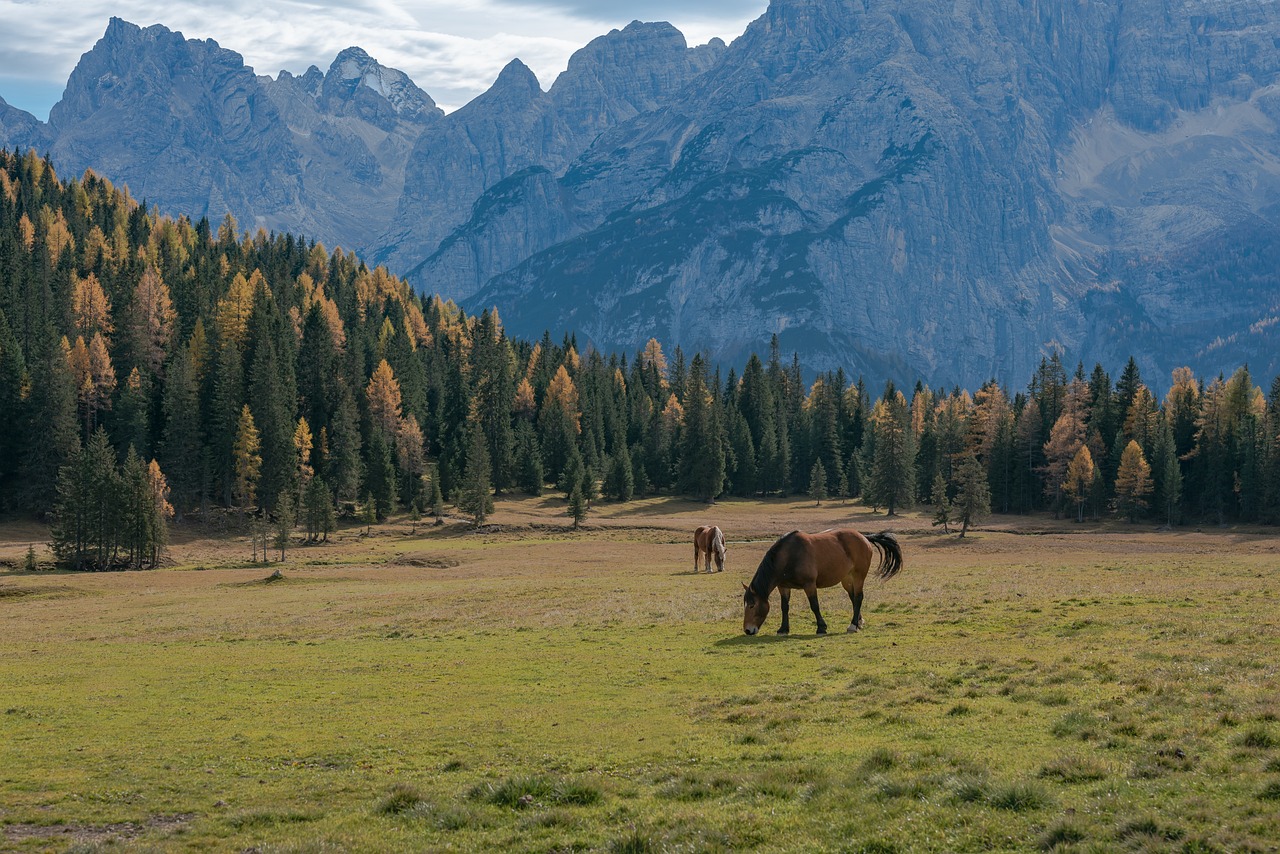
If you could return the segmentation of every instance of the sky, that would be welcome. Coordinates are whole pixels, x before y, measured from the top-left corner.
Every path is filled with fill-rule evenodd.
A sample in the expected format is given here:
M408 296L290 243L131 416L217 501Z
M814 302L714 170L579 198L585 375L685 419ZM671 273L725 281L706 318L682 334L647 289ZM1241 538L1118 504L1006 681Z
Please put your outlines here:
M257 73L275 75L283 68L299 75L313 64L325 71L336 54L346 46L359 46L384 65L402 69L446 110L455 109L487 89L503 66L517 56L536 73L545 90L565 67L570 55L593 38L635 20L668 20L682 31L692 46L720 36L728 43L763 12L768 0L405 0L225 0L215 3L166 0L0 0L0 98L43 119L60 96L75 62L99 39L112 15L142 26L159 23L190 38L214 38L222 47L237 51Z

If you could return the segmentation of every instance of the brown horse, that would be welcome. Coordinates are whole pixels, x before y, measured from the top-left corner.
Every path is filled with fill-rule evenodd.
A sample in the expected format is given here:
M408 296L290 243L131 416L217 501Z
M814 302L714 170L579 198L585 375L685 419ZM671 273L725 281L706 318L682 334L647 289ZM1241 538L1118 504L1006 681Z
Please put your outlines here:
M853 619L847 631L856 632L865 625L861 615L864 582L869 572L874 551L878 549L880 556L878 577L886 580L896 575L902 567L902 553L896 538L887 531L867 537L852 529L835 529L812 535L796 531L786 534L771 547L762 560L750 585L744 584L744 633L754 636L763 625L769 611L769 597L774 588L779 589L783 619L777 634L789 634L789 598L792 590L804 590L817 622L817 635L825 634L827 628L819 608L817 589L841 584L849 595L853 608Z
M699 560L705 556L705 566L708 573L712 572L711 561L714 554L717 571L723 571L726 552L723 533L717 526L700 526L694 532L694 571L699 572Z

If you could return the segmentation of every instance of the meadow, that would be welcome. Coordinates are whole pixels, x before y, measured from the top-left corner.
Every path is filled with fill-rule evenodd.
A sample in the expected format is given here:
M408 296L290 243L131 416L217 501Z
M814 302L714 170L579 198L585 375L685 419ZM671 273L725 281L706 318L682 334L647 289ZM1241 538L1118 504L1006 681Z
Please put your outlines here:
M460 523L345 527L333 544L293 548L284 564L250 565L248 543L187 526L175 533L170 566L156 571L80 575L19 570L28 543L48 536L37 525L0 524L0 663L0 848L12 850L519 851L1275 851L1280 835L1279 537L1265 530L1181 529L997 517L963 540L943 535L918 514L887 519L854 505L725 500L714 507L666 499L596 507L583 531L566 528L562 499L501 499L491 525L473 532ZM776 637L777 604L760 638L742 635L741 588L774 538L787 531L842 525L899 532L906 566L892 582L868 582L865 632L818 637L801 598L787 639ZM689 533L702 521L720 524L730 541L725 574L694 574ZM848 624L849 602L838 588L819 594L832 630Z

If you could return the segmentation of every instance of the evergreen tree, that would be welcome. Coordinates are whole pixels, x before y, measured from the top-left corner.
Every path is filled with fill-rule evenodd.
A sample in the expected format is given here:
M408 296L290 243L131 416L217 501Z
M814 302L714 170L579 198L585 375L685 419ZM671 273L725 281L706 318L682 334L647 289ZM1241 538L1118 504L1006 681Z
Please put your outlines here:
M435 519L435 524L438 526L444 524L444 500L442 495L438 468L433 470L430 477L429 506L431 514Z
M336 395L337 402L328 434L329 440L329 453L326 460L325 477L332 484L339 501L354 501L364 478L364 468L362 462L362 450L363 446L354 396L346 383L339 381Z
M542 463L542 453L538 445L537 434L529 421L521 419L518 424L515 432L517 484L522 491L531 496L541 496L545 481L545 474Z
M821 460L819 459L814 462L810 472L808 491L809 497L814 499L816 504L820 506L823 499L827 497L827 478L825 468Z
M337 527L332 495L322 477L313 477L305 488L303 504L303 518L309 543L321 540L327 542L329 534Z
M58 562L68 568L96 570L110 568L117 558L121 483L116 469L115 456L104 431L100 427L81 448L77 449L59 473L52 548Z
M941 472L937 471L934 476L930 496L930 502L935 508L934 518L932 522L933 526L942 526L945 534L950 534L949 527L951 519L952 507L947 495L947 486Z
M175 508L179 513L194 508L202 488L201 479L202 469L193 463L201 459L204 447L201 420L199 388L188 349L180 347L169 367L163 405L165 424L160 456L166 469L175 474L170 480Z
M373 429L367 446L366 477L365 486L367 494L373 496L377 521L383 521L395 511L397 490L396 483L396 473L388 443L381 430Z
M957 520L961 525L960 537L966 536L968 529L984 519L990 514L990 489L986 472L975 455L967 454L963 458L958 469L958 491L954 504Z
M494 509L488 442L482 430L476 425L471 431L472 437L467 457L467 462L457 502L458 509L472 517L473 525L477 527L483 524Z
M712 397L706 382L706 366L700 354L692 360L688 377L688 389L684 404L684 425L681 437L680 470L682 491L711 504L721 492L724 484L726 459L722 429L716 402Z
M587 516L588 510L587 503L582 491L581 485L576 485L573 489L569 496L568 503L568 514L572 517L574 530L578 529Z
M291 490L285 490L277 498L275 512L274 547L280 552L280 561L284 561L296 521L295 504Z
M476 379L474 396L478 426L485 438L495 489L498 494L510 487L515 479L515 440L512 424L512 413L514 405L513 358L496 310L483 312L480 320L472 355Z
M605 496L621 502L631 501L634 496L634 473L631 458L625 443L620 443L610 461L604 484L604 492Z
M909 422L909 413L904 396L890 385L873 410L872 419L874 438L873 455L869 481L864 490L871 493L871 503L886 507L888 515L895 515L897 509L911 506L915 493L914 439Z

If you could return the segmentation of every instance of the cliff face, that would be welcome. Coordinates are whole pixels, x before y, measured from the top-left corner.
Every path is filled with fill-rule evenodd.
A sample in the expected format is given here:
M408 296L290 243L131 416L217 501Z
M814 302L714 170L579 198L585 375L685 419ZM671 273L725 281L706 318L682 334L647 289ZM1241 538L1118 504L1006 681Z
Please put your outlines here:
M566 166L603 132L647 112L659 109L691 80L715 63L725 48L720 41L690 50L680 32L668 24L635 24L598 38L576 53L549 91L544 92L532 72L517 59L505 68L491 89L422 134L411 157L397 216L398 228L381 238L374 258L406 272L425 287L438 287L461 299L532 253L577 232L574 217L544 196L552 191L544 176L560 177ZM515 221L501 216L511 209L512 194L520 194L528 208Z
M499 305L519 332L570 326L601 345L633 348L652 334L733 359L776 332L814 367L845 365L873 376L919 376L946 383L1023 376L1047 348L1117 361L1132 351L1160 375L1184 359L1212 371L1243 360L1275 369L1275 317L1280 285L1269 272L1280 201L1280 143L1275 126L1280 13L1253 3L1191 2L1171 11L1155 0L1119 5L992 1L947 5L924 1L778 0L712 67L666 106L601 135L559 178L560 208L539 213L541 222L574 221L580 230L493 279L469 302ZM544 205L555 195L543 190L526 204ZM503 222L520 221L520 212L506 210Z
M304 233L334 246L365 247L390 223L403 183L404 166L415 139L443 112L401 72L383 67L357 47L341 52L325 75L313 68L299 78L282 71L278 79L255 76L239 55L210 41L190 40L159 25L143 29L113 17L101 40L81 58L46 126L21 111L0 108L0 144L47 147L60 171L74 175L89 167L130 188L133 195L177 213L217 220L231 211L244 227Z
M47 127L0 102L0 144L49 146L63 171L92 167L169 210L300 232L347 246L475 309L496 303L513 330L573 329L600 347L635 349L651 336L731 360L764 346L774 332L812 368L843 366L869 376L973 385L991 376L1020 381L1047 350L1118 363L1132 351L1151 377L1184 363L1212 373L1248 361L1257 372L1280 372L1280 50L1280 8L1245 0L1062 2L1055 0L778 0L734 43L691 48L671 25L636 23L587 44L548 91L518 59L505 69L489 91L447 117L405 76L352 47L323 72L256 78L233 52L154 27L143 30L116 20L76 70Z

